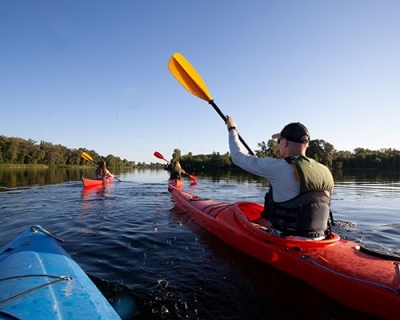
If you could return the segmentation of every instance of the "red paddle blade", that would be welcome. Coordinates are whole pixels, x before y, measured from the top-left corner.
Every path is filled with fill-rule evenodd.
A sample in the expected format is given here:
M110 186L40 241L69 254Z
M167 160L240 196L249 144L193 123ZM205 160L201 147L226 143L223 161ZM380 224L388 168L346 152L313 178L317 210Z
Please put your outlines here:
M154 154L154 156L160 159L165 160L164 156L160 153L157 151L155 151Z
M192 180L197 181L197 177L193 175L189 174L188 177L189 175L190 180Z

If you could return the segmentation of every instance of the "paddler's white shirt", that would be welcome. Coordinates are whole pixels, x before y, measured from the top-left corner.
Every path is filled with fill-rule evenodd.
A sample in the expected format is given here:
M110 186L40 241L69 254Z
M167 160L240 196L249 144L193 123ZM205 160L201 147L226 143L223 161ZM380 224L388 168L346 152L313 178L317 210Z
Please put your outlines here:
M267 157L265 158L259 158L249 155L247 149L243 146L238 137L238 134L236 130L231 130L229 133L229 144L232 161L238 166L251 173L265 178L270 182L273 187L274 201L279 202L285 201L293 198L300 194L300 183L297 179L292 165L289 164L286 160Z

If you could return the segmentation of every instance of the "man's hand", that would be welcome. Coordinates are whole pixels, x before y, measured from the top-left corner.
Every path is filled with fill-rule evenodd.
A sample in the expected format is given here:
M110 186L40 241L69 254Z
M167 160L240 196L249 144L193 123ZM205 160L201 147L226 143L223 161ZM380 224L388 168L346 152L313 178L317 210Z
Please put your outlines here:
M236 124L232 117L228 116L227 117L227 127L228 131L233 130L231 129L236 129Z

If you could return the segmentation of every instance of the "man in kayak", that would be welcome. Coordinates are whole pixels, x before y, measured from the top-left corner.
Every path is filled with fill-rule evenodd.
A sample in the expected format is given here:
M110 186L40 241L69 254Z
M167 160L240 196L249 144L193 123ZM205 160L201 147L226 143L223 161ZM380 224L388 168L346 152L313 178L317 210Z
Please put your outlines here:
M176 179L180 180L181 178L181 174L186 174L186 172L182 169L180 164L179 161L175 161L171 164L172 163L167 163L164 167L164 169L169 171L170 173L170 179Z
M331 173L328 168L305 155L310 139L310 135L306 127L299 122L286 125L280 133L272 135L272 139L277 139L280 152L280 159L268 157L260 158L249 154L240 141L235 122L232 118L227 116L227 126L229 133L229 144L232 161L241 168L253 174L266 178L271 184L270 188L265 197L263 217L258 223L270 228L272 233L282 237L291 236L309 238L317 240L323 239L330 234L330 205L331 193L334 187L334 181Z

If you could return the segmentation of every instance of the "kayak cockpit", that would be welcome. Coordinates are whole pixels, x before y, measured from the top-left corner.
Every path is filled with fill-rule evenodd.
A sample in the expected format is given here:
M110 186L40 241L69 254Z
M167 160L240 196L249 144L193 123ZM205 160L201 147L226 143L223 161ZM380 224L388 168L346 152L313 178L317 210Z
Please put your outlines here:
M340 236L335 233L331 233L327 238L322 240L304 239L297 239L281 237L271 234L267 228L258 226L255 222L261 218L261 214L264 208L263 205L257 203L251 202L237 202L234 204L234 208L237 214L237 218L243 223L252 227L249 229L258 234L258 236L262 235L268 238L267 241L282 245L288 246L288 247L305 245L308 247L319 247L328 245L336 242L340 240Z

